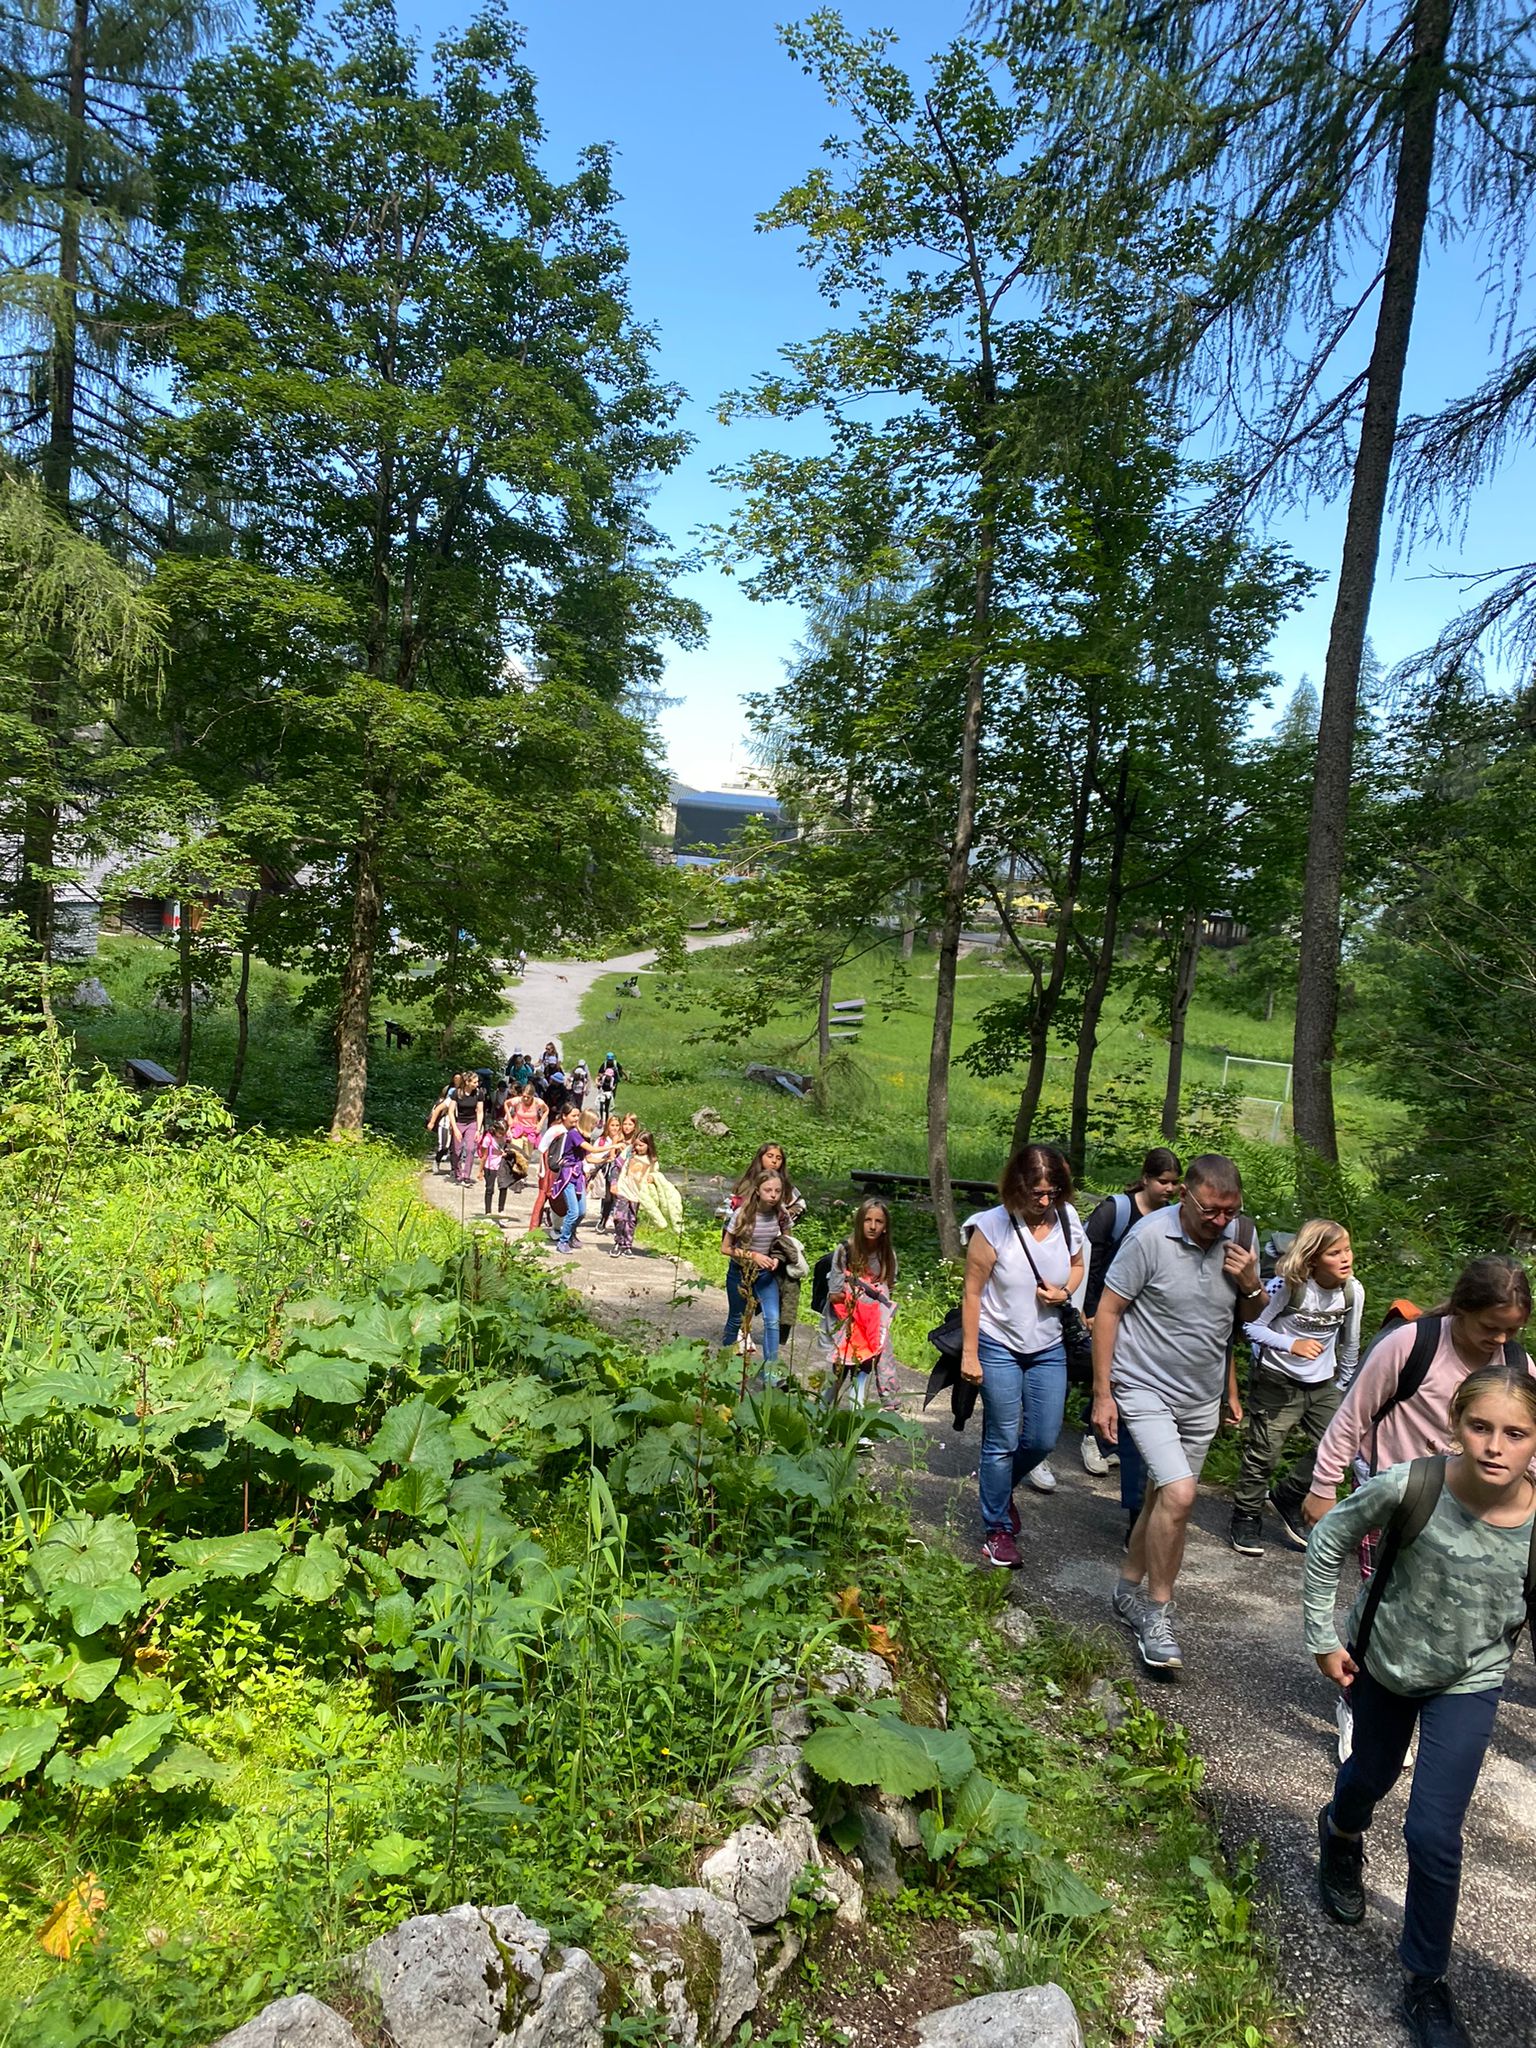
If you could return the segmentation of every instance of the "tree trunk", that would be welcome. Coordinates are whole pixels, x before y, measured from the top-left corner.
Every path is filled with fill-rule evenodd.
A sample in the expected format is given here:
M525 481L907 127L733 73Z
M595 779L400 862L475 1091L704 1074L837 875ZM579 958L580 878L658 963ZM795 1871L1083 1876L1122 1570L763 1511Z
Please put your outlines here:
M817 1026L817 1039L818 1061L824 1071L831 1055L831 1011L833 974L831 964L825 964L821 971L818 1005Z
M901 958L903 962L910 962L914 954L916 931L915 922L904 920L901 927Z
M66 129L62 185L59 196L58 296L47 366L48 435L41 454L40 473L44 491L66 520L70 515L76 443L78 297L81 263L81 205L84 186L89 44L89 0L74 0L65 57ZM21 906L45 967L52 961L56 897L52 875L57 857L59 811L53 773L47 773L29 797L24 810L21 855ZM60 746L58 691L66 660L59 635L44 660L47 673L37 676L30 718L40 737L44 758L51 760Z
M1185 913L1175 961L1173 987L1170 1002L1170 1026L1167 1081L1161 1120L1162 1135L1171 1145L1178 1132L1187 1013L1195 984L1199 958L1201 915L1196 909Z
M363 1129L366 1098L373 971L382 905L376 840L370 830L361 837L349 860L352 888L352 914L338 1010L336 1039L338 1062L336 1104L331 1133L333 1137L356 1135Z
M445 960L445 972L439 1008L440 1023L438 1045L439 1057L446 1060L450 1052L457 1015L457 982L459 947L459 926L455 918L450 932Z
M184 1087L189 1083L193 1038L193 965L191 920L189 899L185 895L180 899L177 927L178 1004L180 1021L176 1080L178 1085Z
M1090 706L1082 774L1076 792L1064 883L1057 909L1057 927L1050 972L1039 994L1029 1036L1029 1058L1014 1127L1013 1146L1015 1151L1030 1140L1045 1081L1050 1031L1064 990L1077 901L1083 873L1089 815L1098 771L1098 712Z
M234 1111L243 1081L249 1045L249 984L254 941L255 920L259 891L253 889L248 896L241 937L240 968L234 995L234 1004L237 1020L237 1036L231 1077L226 1097L226 1107Z
M1087 1116L1099 1021L1113 974L1123 887L1123 868L1133 808L1127 801L1129 761L1121 754L1111 850L1097 960L1085 998L1072 1086L1069 1155L1075 1174L1081 1177L1086 1169Z
M940 1251L945 1259L958 1260L963 1250L955 1212L948 1155L949 1070L953 1032L957 970L973 844L995 540L990 519L983 519L975 578L972 627L973 645L966 678L955 822L945 877L926 1103L929 1180Z
M1360 674L1391 469L1432 181L1437 121L1454 0L1416 0L1402 102L1403 112L1388 246L1324 675L1308 838L1293 1053L1295 1132L1304 1149L1331 1166L1338 1158L1332 1079L1338 1004L1341 937L1340 910Z

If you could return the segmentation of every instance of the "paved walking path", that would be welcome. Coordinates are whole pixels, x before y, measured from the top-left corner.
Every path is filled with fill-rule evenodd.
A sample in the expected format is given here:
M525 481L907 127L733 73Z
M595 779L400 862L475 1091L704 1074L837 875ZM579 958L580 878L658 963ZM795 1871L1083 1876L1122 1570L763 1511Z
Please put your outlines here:
M610 976L618 980L650 967L657 956L653 949L613 957L602 962L528 961L524 975L502 992L513 1013L509 1020L492 1033L503 1060L518 1047L537 1055L551 1038L566 1052L565 1038L579 1029L581 1002L596 982ZM689 953L739 941L745 935L739 931L690 935L684 943ZM594 1071L605 1047L574 1047L576 1055L584 1054ZM623 1002L616 995L614 1007Z

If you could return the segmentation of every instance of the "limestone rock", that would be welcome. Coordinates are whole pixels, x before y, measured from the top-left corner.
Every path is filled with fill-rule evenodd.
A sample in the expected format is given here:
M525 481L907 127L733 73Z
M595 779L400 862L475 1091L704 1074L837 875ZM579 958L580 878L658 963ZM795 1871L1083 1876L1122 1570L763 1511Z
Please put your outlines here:
M739 1915L708 1890L697 1887L628 1886L619 1892L620 1907L635 1936L630 1985L637 2006L660 2014L667 2037L686 2048L727 2039L758 2002L756 1959L751 1938Z
M549 1933L513 1906L484 1909L465 1904L436 1915L415 1916L367 1946L355 1966L360 1981L376 1993L395 2048L591 2048L601 2039L601 1974L585 1950L564 1948L551 1957Z
M1032 1646L1038 1638L1038 1624L1027 1611L1017 1605L1007 1605L996 1618L994 1624L995 1629L1014 1650L1022 1650Z
M362 2048L357 2035L348 2023L330 2007L309 1994L299 1994L274 2001L254 2017L215 2043L213 2048Z
M1129 1708L1120 1687L1107 1677L1100 1677L1089 1687L1088 1700L1102 1714L1109 1732L1113 1732L1123 1725L1128 1716Z
M869 1804L889 1821L893 1844L902 1851L914 1852L923 1846L919 1810L912 1801L880 1792L875 1795Z
M753 1944L758 1960L760 1993L762 1997L772 1996L804 1950L804 1938L794 1928L786 1927L754 1936Z
M1007 1965L1002 1943L997 1933L987 1927L969 1926L957 1930L958 1943L969 1955L973 1968L995 1985L1001 1985L1005 1977Z
M777 1743L801 1742L811 1734L813 1725L809 1710L800 1699L776 1706L770 1717L770 1726Z
M903 1882L896 1860L893 1824L888 1816L873 1807L860 1807L857 1811L861 1825L860 1856L864 1866L867 1888L879 1896L892 1897L902 1890Z
M805 1819L792 1815L774 1832L752 1823L737 1830L701 1864L700 1877L704 1887L731 1906L749 1926L762 1929L784 1916L795 1883L806 1863L820 1860L814 1831Z
M882 1694L895 1692L894 1680L890 1668L883 1659L868 1651L840 1651L819 1673L820 1687L831 1698L845 1697L855 1700L871 1700Z
M782 1741L749 1750L740 1773L725 1788L732 1805L779 1815L808 1816L812 1811L812 1779L793 1742Z
M923 2048L1084 2048L1083 2036L1073 2005L1061 1988L1055 1984L983 1995L917 2020L913 2025Z
M729 1127L714 1108L706 1105L701 1107L695 1112L690 1120L694 1129L705 1135L720 1138L730 1135Z
M853 1873L840 1864L828 1862L822 1868L819 1879L819 1889L823 1902L833 1906L835 1922L843 1927L857 1927L865 1921L864 1890Z
M113 1009L113 1000L99 977L89 976L76 983L71 991L69 1000L72 1006L78 1009L107 1013Z

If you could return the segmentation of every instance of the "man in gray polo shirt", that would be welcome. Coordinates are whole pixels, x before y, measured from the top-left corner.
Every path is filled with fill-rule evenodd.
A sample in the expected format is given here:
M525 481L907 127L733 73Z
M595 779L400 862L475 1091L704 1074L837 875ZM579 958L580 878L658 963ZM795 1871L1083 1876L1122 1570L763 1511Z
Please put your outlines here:
M1183 1658L1167 1617L1201 1469L1219 1424L1223 1391L1234 1422L1242 1420L1232 1352L1235 1303L1241 1298L1245 1315L1257 1314L1265 1299L1254 1242L1237 1241L1242 1195L1239 1171L1231 1159L1211 1153L1190 1161L1180 1204L1147 1215L1129 1231L1110 1268L1093 1325L1093 1427L1112 1442L1127 1427L1148 1469L1148 1487L1113 1598L1114 1613L1135 1631L1141 1660L1150 1670L1180 1670Z

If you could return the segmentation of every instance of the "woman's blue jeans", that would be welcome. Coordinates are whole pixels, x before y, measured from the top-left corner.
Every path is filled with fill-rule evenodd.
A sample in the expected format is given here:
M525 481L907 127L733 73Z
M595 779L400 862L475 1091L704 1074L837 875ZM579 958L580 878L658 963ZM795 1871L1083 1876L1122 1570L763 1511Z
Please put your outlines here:
M587 1196L584 1186L579 1192L574 1184L569 1184L563 1194L564 1214L557 1241L563 1246L569 1247L581 1222L587 1214Z
M779 1285L777 1272L757 1270L753 1286L754 1299L763 1316L762 1355L764 1365L773 1364L777 1359L779 1347ZM738 1261L732 1258L727 1261L726 1282L728 1311L722 1343L726 1348L736 1343L746 1309L745 1279Z
M1061 1341L1033 1354L1018 1352L982 1334L978 1340L978 1355L983 1375L981 1394L983 1429L979 1468L980 1503L983 1526L990 1532L1008 1528L1011 1495L1022 1478L1054 1450L1063 1422L1067 1382L1065 1349Z

